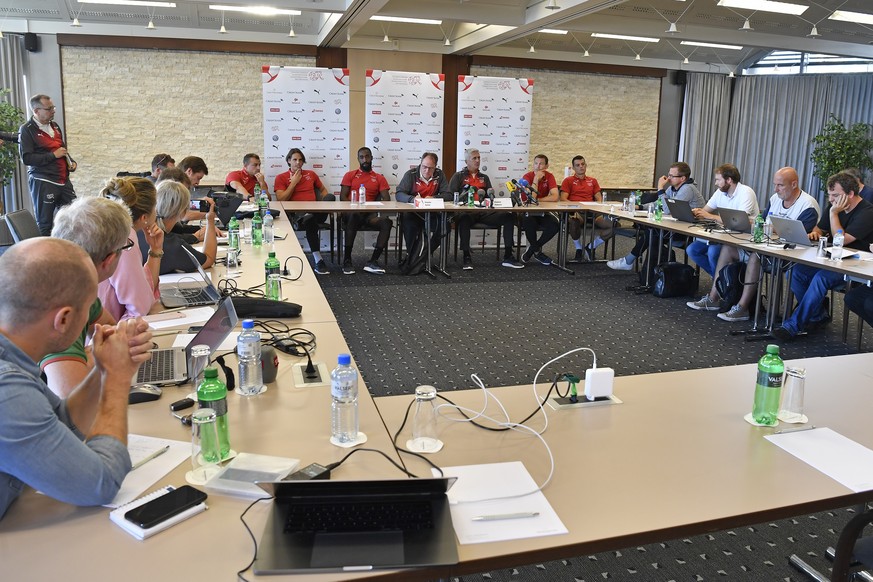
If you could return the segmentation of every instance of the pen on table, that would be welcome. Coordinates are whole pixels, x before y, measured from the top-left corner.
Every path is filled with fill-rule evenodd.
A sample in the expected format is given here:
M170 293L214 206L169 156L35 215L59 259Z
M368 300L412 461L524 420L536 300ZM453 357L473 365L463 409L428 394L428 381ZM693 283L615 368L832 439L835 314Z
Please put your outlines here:
M146 463L158 457L163 454L169 450L169 444L163 447L150 454L136 463L131 467L131 470L134 470L142 466Z
M471 519L474 521L492 521L525 518L530 518L540 516L539 512L521 512L517 513L497 514L475 516Z
M183 307L171 308L165 309L157 313L168 313L180 311L187 309L188 309L188 306L181 306Z
M811 425L807 427L796 428L780 429L775 431L774 434L783 434L811 430L817 428L815 425Z

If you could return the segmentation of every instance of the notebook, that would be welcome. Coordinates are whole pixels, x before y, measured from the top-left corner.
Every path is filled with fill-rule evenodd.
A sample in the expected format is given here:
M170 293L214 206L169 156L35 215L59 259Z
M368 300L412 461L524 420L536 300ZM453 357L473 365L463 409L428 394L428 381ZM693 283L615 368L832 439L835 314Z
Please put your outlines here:
M201 503L157 524L153 527L145 529L125 519L125 514L129 511L174 490L174 486L166 486L151 493L113 510L109 514L111 521L139 540L143 540L169 528L176 524L204 511L208 508L205 503Z
M132 384L177 385L183 384L189 380L191 348L197 345L207 345L210 349L210 355L215 352L237 324L238 318L232 300L228 297L220 302L215 312L186 346L163 349L159 349L152 352L152 358L142 364Z
M689 201L671 198L665 198L665 200L671 216L680 221L692 223L700 222L701 221L694 216Z
M751 224L749 216L744 210L738 210L726 208L718 208L718 212L725 230L735 231L741 233L751 233Z
M787 243L805 246L812 246L813 242L808 238L808 234L802 222L798 220L779 217L771 215L770 220L776 234Z
M199 261L184 245L180 248L186 253L195 266L198 273L203 280L204 285L197 282L185 283L181 282L159 286L161 302L166 308L187 307L216 304L221 298L221 294L202 267Z
M228 195L214 196L217 217L220 221L223 228L227 229L230 218L232 218L243 201L241 197L230 194L229 193Z
M256 575L313 572L367 571L374 569L432 566L458 564L458 554L446 492L454 484L455 478L407 479L368 481L338 481L322 480L266 482L257 484L275 498L254 564L254 571Z

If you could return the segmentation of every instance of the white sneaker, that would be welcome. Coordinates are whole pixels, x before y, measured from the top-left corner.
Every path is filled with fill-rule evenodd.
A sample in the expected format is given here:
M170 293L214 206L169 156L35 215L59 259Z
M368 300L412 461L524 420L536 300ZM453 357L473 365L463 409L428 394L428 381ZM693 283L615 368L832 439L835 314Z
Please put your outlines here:
M618 258L620 259L611 260L607 262L607 266L611 269L624 271L633 270L633 263L629 264L626 262L625 258Z
M728 312L724 313L720 313L716 316L723 320L731 322L744 321L748 321L750 317L749 311L737 304L732 306Z
M719 311L719 306L718 302L714 302L710 300L708 295L704 295L700 300L696 301L690 301L686 303L687 306L695 310L708 311Z

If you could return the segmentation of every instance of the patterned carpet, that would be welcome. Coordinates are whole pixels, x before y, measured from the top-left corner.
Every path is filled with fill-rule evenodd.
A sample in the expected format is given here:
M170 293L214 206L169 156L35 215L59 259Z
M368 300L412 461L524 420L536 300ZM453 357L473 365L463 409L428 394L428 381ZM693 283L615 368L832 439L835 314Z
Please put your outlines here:
M637 273L612 271L603 264L577 265L575 277L535 263L518 270L499 267L494 251L474 252L474 270L466 271L449 259L450 278L400 277L392 254L386 276L367 274L361 268L369 256L358 244L354 257L358 273L346 277L335 264L330 275L319 279L368 387L375 396L411 393L418 384L434 384L440 391L473 387L469 375L476 372L489 387L529 383L542 363L572 348L586 346L597 352L598 365L613 367L618 376L749 363L761 358L766 342L748 340L729 331L749 329L752 323L729 323L717 319L714 313L695 312L684 305L690 298L661 299L648 295L637 295L624 289L637 283ZM852 509L839 510L618 551L466 576L458 581L590 582L606 580L677 581L731 580L750 581L803 580L787 560L795 552L821 571L827 571L824 549L835 544L838 533L851 516ZM785 359L855 353L855 349L841 342L842 300L838 293L834 305L835 322L815 334L783 346ZM592 364L584 351L553 366L549 375L562 371L582 372ZM619 238L616 256L623 256L630 248L629 239ZM870 352L873 335L868 328L861 350ZM704 272L696 300L712 283ZM854 338L858 318L851 317L849 337ZM554 256L554 247L545 249Z

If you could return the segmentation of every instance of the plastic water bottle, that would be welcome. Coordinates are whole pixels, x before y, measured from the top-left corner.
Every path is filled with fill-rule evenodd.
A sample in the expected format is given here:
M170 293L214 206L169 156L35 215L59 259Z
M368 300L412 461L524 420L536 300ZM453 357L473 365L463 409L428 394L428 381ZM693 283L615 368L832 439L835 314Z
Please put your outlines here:
M250 319L245 319L242 324L243 330L238 337L237 346L237 353L239 365L239 391L245 395L254 395L261 392L263 385L263 373L261 361L261 354L260 333L254 330L254 321Z
M784 364L779 355L779 345L769 344L763 357L759 360L756 386L752 416L754 421L759 424L772 426L778 424L777 417L779 410L784 369Z
M281 289L279 276L280 274L280 264L274 251L270 251L267 259L265 262L265 297L268 299L277 300L281 300Z
M764 234L764 225L765 221L764 219L763 212L756 217L754 226L753 235L753 243L759 243L763 242Z
M264 244L274 244L274 231L273 227L274 219L271 213L267 211L263 218L263 240Z
M661 222L663 218L663 200L659 197L655 203L655 212L654 217L656 222Z
M259 214L255 213L251 222L251 233L252 243L254 247L259 248L263 245L263 221Z
M364 184L359 185L358 194L358 201L361 206L365 205L367 200L366 197L366 189Z
M844 243L844 230L839 230L834 234L833 238L831 254L832 259L838 261L842 261L842 251Z
M240 227L239 222L235 215L233 215L228 222L228 244L229 248L240 250Z
M230 448L227 415L227 387L218 377L216 367L207 367L203 373L203 379L196 391L199 408L209 408L215 410L221 459L229 457Z
M356 369L351 366L351 358L349 354L340 354L338 358L338 365L331 373L331 440L340 443L350 443L357 440L359 429L358 406L358 374Z

